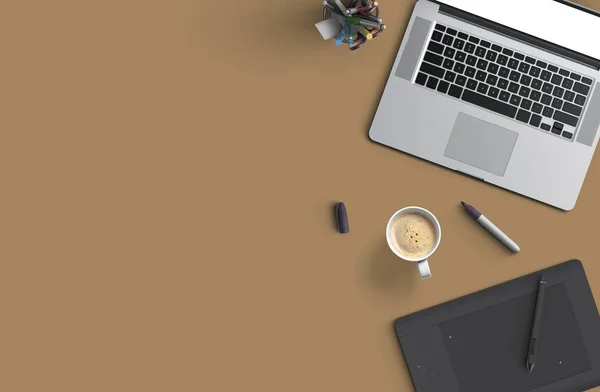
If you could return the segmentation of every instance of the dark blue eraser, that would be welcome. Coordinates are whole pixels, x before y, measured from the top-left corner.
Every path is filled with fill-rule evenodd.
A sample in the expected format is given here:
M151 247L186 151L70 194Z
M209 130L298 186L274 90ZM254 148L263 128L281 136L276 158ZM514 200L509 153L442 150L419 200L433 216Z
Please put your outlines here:
M336 217L337 227L340 233L348 233L349 231L348 217L347 213L346 208L343 202L341 202L336 205L335 212Z

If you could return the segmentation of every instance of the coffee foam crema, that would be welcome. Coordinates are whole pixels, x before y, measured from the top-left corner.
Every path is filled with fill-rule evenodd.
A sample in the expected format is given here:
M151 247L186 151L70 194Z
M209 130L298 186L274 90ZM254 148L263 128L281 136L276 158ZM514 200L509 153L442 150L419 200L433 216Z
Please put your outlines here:
M412 259L417 259L425 257L434 249L437 237L437 232L433 223L426 217L418 213L408 213L399 216L393 223L390 232L391 242L396 251L405 257Z

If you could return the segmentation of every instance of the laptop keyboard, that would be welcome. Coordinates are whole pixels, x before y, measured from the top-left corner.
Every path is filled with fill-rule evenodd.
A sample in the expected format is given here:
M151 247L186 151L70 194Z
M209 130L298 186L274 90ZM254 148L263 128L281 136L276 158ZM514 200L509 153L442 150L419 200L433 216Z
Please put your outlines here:
M578 123L580 119L593 83L592 79L468 34L437 23L415 79L416 83L516 120L565 139L572 140Z

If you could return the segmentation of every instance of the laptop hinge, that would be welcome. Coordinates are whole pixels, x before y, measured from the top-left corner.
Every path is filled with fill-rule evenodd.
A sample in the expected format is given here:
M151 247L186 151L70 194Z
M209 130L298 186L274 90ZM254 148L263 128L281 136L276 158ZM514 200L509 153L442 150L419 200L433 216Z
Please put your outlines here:
M492 21L448 5L432 0L440 5L439 12L462 20L511 38L528 44L592 68L596 70L600 70L600 60L591 57L561 46L552 43Z

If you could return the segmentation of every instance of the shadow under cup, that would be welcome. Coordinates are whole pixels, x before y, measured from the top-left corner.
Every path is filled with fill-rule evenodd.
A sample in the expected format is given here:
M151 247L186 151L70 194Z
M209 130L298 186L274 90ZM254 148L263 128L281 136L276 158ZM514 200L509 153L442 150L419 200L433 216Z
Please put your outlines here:
M410 206L402 209L393 214L388 222L386 230L386 237L388 245L392 252L402 259L411 262L417 263L422 280L431 277L431 271L428 263L428 259L437 249L441 240L441 227L436 217L429 211L423 208L414 206ZM393 244L391 236L391 233L393 225L401 216L408 214L418 214L424 217L430 221L434 227L436 232L436 238L433 246L430 252L425 255L425 256L417 258L410 258L400 253Z

